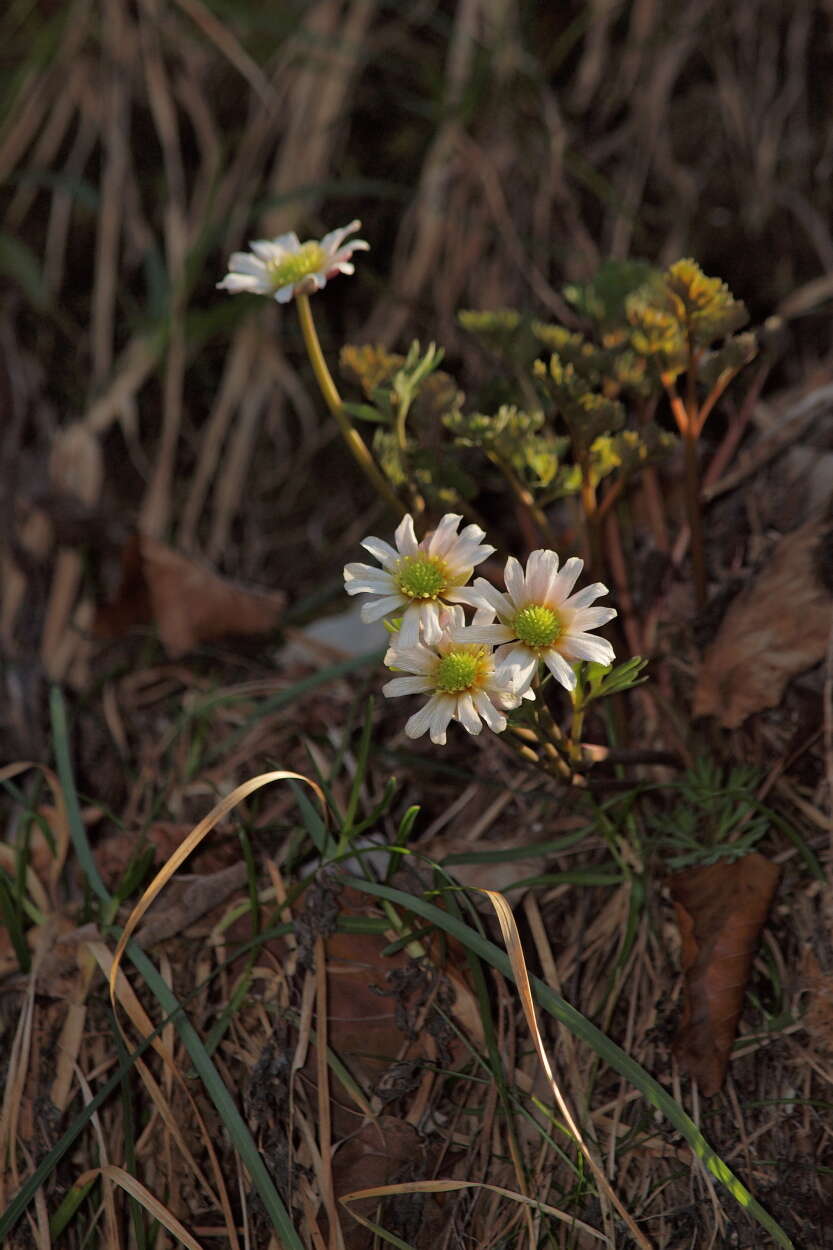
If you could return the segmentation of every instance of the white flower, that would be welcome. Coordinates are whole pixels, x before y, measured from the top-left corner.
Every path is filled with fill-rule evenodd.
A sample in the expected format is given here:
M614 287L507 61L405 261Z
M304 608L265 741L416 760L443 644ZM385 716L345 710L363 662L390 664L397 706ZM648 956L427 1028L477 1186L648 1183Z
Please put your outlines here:
M308 240L302 244L293 231L272 239L250 242L251 252L234 252L229 261L229 273L217 286L232 293L248 292L273 297L280 303L287 303L297 294L307 295L323 289L329 279L339 274L352 274L355 270L350 258L355 250L369 250L369 244L360 238L344 243L346 236L359 229L361 223L356 219L346 226L328 233L320 240Z
M559 572L559 558L554 551L536 550L528 558L525 573L514 556L507 560L504 576L506 593L500 592L481 577L458 597L477 609L474 623L468 630L468 640L497 645L496 660L514 669L521 689L527 690L537 670L538 661L543 661L555 678L569 691L576 687L576 676L571 664L581 660L591 660L608 666L615 658L611 643L588 633L617 616L616 610L609 607L591 607L592 602L608 592L603 584L595 583L572 595L572 590L583 568L583 561L575 557L568 559ZM487 624L488 617L497 617L498 624Z
M381 568L361 563L347 564L344 570L345 589L349 595L366 594L376 597L362 606L362 619L368 623L393 613L403 613L398 644L401 648L413 648L420 642L420 625L424 642L432 646L441 637L440 612L445 604L461 601L460 589L470 580L475 565L494 552L495 548L480 543L485 535L481 528L472 523L457 533L462 517L456 514L446 514L432 533L418 543L415 535L412 517L406 514L395 533L396 549L378 538L370 536L360 544L379 561Z
M404 648L398 636L385 657L386 665L411 675L394 677L384 685L383 692L387 698L426 692L430 696L424 706L407 720L405 731L409 737L416 738L428 732L434 744L445 745L448 724L455 719L472 735L480 734L483 722L496 733L504 732L507 722L504 712L518 706L523 696L517 688L515 672L496 663L490 647L469 640L462 607L443 610L439 639L431 646L420 643Z

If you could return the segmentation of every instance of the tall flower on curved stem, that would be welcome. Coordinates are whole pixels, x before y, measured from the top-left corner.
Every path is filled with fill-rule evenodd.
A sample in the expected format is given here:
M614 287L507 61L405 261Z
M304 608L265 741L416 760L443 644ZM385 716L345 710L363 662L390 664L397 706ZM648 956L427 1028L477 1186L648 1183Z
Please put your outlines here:
M401 634L392 645L385 658L386 665L409 675L394 677L384 685L383 692L387 698L422 693L430 695L427 702L406 721L405 731L410 738L417 738L428 732L434 744L445 745L447 729L452 720L457 721L472 735L480 734L484 722L495 733L503 733L507 724L505 712L518 706L524 696L517 688L514 671L497 663L490 647L471 639L461 607L452 607L442 612L439 636L431 646L419 642L413 646L401 646Z
M400 502L347 414L322 352L309 303L309 296L323 288L336 274L353 274L352 254L358 250L369 250L369 244L360 238L347 241L347 236L359 229L361 223L356 219L346 226L330 232L320 240L300 241L294 232L250 243L251 252L233 252L229 262L229 272L217 286L234 294L246 292L268 296L283 304L295 298L304 342L320 391L338 426L343 438L355 460L379 494L398 516L403 510Z
M615 658L611 643L589 633L618 615L614 608L589 606L608 591L602 583L594 583L571 595L583 568L583 560L572 556L560 569L557 553L549 550L536 550L528 558L525 572L515 557L507 559L504 576L506 593L499 591L482 578L458 593L458 601L468 603L477 609L474 623L467 632L470 640L498 646L496 660L515 670L520 689L526 690L532 682L540 661L544 663L558 682L571 691L576 687L576 675L571 664L588 659L608 666ZM489 617L498 619L496 623L489 623Z
M230 256L228 274L217 286L233 294L247 292L273 297L278 303L287 303L299 295L309 295L324 288L328 280L339 274L354 274L354 266L350 260L355 250L369 250L369 244L363 239L344 240L361 227L361 222L354 220L346 226L330 232L320 240L309 240L302 243L293 231L271 239L250 242L251 252L235 252Z
M435 530L419 543L416 538L412 517L406 514L395 533L396 547L371 535L360 544L377 559L381 567L360 563L347 564L344 569L345 589L349 595L366 594L374 597L362 607L362 619L367 623L392 614L402 615L397 646L408 649L419 645L421 628L424 642L429 645L437 643L442 635L441 612L445 605L462 601L461 589L470 580L475 566L495 551L494 547L482 544L485 533L478 525L470 524L458 533L462 515L450 513L443 516Z

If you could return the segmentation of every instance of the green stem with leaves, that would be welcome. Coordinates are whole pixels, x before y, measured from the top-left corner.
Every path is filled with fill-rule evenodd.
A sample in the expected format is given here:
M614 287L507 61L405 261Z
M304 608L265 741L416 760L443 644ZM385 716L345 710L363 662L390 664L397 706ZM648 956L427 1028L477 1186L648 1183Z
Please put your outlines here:
M399 517L403 514L404 508L390 485L381 472L364 442L350 421L325 360L315 326L308 295L297 295L296 301L301 328L308 355L321 393L340 430L341 434L353 457L380 496Z

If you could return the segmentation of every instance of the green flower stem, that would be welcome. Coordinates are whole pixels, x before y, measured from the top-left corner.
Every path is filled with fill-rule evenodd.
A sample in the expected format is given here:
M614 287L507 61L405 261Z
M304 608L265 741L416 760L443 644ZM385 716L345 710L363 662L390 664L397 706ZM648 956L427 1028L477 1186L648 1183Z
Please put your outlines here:
M391 487L382 474L364 442L352 424L343 407L342 401L324 358L312 315L308 295L296 295L296 301L301 328L306 348L320 391L338 426L344 440L353 457L377 492L399 517L404 513L404 508Z

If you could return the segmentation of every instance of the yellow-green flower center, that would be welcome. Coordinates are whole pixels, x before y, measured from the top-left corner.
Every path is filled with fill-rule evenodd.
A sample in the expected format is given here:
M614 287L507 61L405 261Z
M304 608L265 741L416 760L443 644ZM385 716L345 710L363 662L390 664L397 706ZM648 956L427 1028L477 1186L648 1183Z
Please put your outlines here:
M276 290L289 285L294 285L308 275L320 270L326 259L325 254L319 243L309 240L301 246L299 251L288 255L279 261L272 261L268 263L269 276Z
M407 556L400 561L396 576L398 588L402 594L413 599L428 600L436 598L447 588L447 573L443 564L436 558L422 554L414 556Z
M457 649L450 651L440 659L434 678L436 689L441 692L450 694L461 693L470 689L476 682L479 677L484 653L479 647L469 649Z
M515 633L520 641L533 648L547 648L557 641L562 632L562 622L557 612L543 605L529 604L517 613L512 624Z

